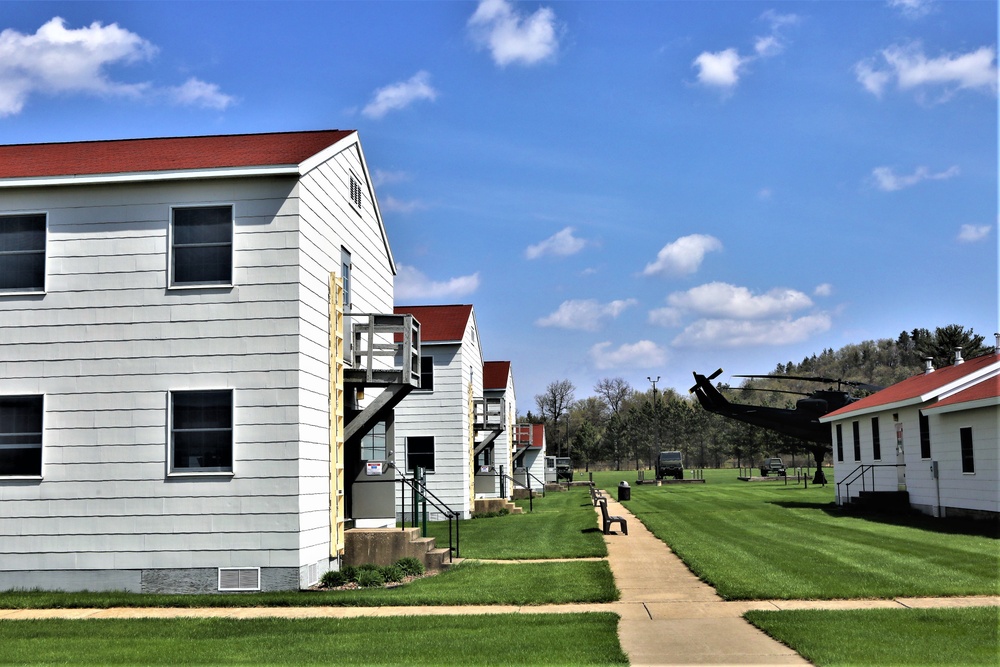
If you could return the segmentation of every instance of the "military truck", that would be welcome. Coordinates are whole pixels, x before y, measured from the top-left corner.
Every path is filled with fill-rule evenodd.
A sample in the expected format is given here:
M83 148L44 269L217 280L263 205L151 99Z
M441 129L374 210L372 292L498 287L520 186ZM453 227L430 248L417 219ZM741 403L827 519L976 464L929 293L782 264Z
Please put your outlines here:
M571 482L573 481L573 470L571 458L567 457L557 457L555 461L556 469L556 480L562 482L562 481Z
M683 479L684 466L681 452L677 451L664 451L659 454L656 464L655 472L657 481L669 476L678 479Z
M781 458L775 457L767 459L761 464L760 469L761 476L767 477L769 473L773 473L779 476L786 476L786 469Z

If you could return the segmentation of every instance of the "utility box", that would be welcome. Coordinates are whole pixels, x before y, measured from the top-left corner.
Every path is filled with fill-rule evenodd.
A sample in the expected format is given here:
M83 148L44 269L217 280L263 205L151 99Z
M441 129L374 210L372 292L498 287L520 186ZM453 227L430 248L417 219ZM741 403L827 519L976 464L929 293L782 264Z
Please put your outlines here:
M617 498L619 502L626 501L631 499L631 489L628 483L623 480L618 486L618 494Z

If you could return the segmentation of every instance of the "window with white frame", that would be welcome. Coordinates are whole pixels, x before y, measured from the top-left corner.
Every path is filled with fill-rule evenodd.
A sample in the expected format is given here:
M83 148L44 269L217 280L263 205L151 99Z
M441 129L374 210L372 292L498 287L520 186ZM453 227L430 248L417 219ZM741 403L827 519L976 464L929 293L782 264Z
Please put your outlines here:
M852 421L853 439L854 461L860 462L861 458L860 428L859 421Z
M172 472L195 472L224 473L233 471L233 391L226 390L173 391L170 396L170 439L171 449L170 456Z
M45 291L46 227L46 214L41 213L0 216L0 293L11 292L41 292Z
M176 286L232 285L233 245L233 207L229 205L216 206L176 207L172 209L171 238L171 285Z
M836 433L836 446L837 462L844 462L843 441L843 435L842 424L837 424L835 429Z
M871 426L873 446L873 459L877 461L881 460L881 450L879 426L879 421L878 417L873 417L871 420Z
M383 461L387 459L386 436L386 425L384 421L379 421L374 424L370 432L362 437L361 442L361 461Z
M42 395L30 395L26 396L0 396L0 476L29 477L42 476L42 456L43 410L44 400Z
M960 430L960 440L961 454L962 472L971 474L975 472L973 437L973 431L971 427L962 427Z
M418 467L424 468L428 473L434 471L434 436L416 436L406 438L407 456L407 470L413 471Z

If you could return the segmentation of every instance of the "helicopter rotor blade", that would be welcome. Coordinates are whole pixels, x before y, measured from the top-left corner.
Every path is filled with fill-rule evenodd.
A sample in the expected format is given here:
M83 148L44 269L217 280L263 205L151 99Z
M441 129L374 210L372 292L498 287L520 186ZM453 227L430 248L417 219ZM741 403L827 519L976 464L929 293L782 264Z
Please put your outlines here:
M847 380L830 378L818 376L796 376L784 375L762 374L748 374L746 375L735 375L732 377L784 380L794 380L825 383L836 383L839 385L845 385L874 392L883 389L884 387L858 381Z

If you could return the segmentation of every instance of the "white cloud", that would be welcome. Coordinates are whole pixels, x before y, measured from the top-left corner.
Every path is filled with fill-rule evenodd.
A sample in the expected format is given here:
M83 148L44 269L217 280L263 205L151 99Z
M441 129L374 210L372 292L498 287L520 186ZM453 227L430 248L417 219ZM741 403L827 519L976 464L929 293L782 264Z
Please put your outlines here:
M643 275L682 275L694 273L700 266L707 252L722 250L722 243L717 239L709 235L694 234L679 238L673 242L666 245L658 252L656 261L647 264L643 271Z
M612 343L604 342L594 345L590 350L590 355L595 367L601 370L620 368L648 368L663 365L666 360L666 352L653 342L648 340L641 340L631 344L623 344L616 349L611 349Z
M479 276L478 272L468 276L462 276L443 281L433 281L416 268L405 265L398 265L395 283L395 300L451 298L467 295L476 291L479 286Z
M792 14L781 14L769 9L761 15L760 19L769 24L770 30L768 34L757 36L754 41L754 55L742 56L735 47L716 52L703 51L693 62L692 66L698 68L698 82L703 85L713 87L728 92L735 88L748 64L756 60L773 57L785 51L786 43L782 31L785 27L799 22L799 16Z
M833 286L829 283L822 283L815 288L813 292L814 296L824 297L829 296L833 294Z
M436 100L437 92L430 84L430 74L422 69L408 80L391 84L375 91L373 98L362 110L362 114L371 118L380 118L390 111L402 109L417 101L424 100Z
M85 28L67 29L63 18L55 17L40 27L34 35L26 35L9 28L0 33L0 116L18 114L33 93L82 93L124 96L140 96L150 87L148 83L130 84L112 81L104 69L113 63L130 63L150 59L158 50L152 43L114 23L106 26L97 21Z
M648 315L648 321L652 324L667 328L679 326L683 318L683 311L676 308L667 307L651 310Z
M725 89L731 89L738 83L741 68L746 64L747 60L739 55L735 48L730 48L723 51L712 53L707 51L702 53L693 61L692 66L698 67L698 82L704 85Z
M810 336L830 330L831 320L828 314L821 313L796 319L762 320L753 321L730 319L704 319L694 322L672 341L673 345L680 347L731 347L754 346L780 346L806 341Z
M195 78L191 78L180 86L168 89L168 93L174 102L186 106L195 106L223 110L235 102L235 98L222 92L217 84L208 83Z
M980 225L962 224L957 240L964 242L978 242L988 237L992 227L989 225Z
M427 209L427 205L418 199L407 201L400 200L391 196L387 196L384 198L380 198L380 202L379 206L381 211L388 212L395 212L407 214L415 211Z
M468 22L471 36L480 48L488 48L496 65L503 67L509 64L532 65L553 58L558 50L558 30L554 10L543 6L529 16L517 11L507 0L482 0Z
M615 319L626 309L637 304L636 299L615 300L604 304L592 299L585 300L572 300L564 301L555 312L536 321L536 325L543 327L552 327L591 331L596 331L605 319Z
M409 173L402 171L392 171L375 168L372 174L373 183L376 187L380 187L384 185L409 181L411 177Z
M856 63L855 68L858 80L868 91L880 97L891 82L895 80L898 89L905 90L939 87L944 87L943 99L947 99L954 91L964 89L980 90L995 94L997 89L996 53L994 47L983 47L965 54L948 54L935 58L928 58L924 53L921 45L915 42L904 46L895 45L881 51L882 67L878 67L878 57Z
M812 306L812 301L804 293L790 289L778 288L771 290L765 294L755 295L746 287L740 287L720 282L712 282L691 289L685 292L677 292L669 295L667 301L671 307L714 317L746 319L764 319L786 314Z
M573 227L567 227L537 244L528 246L525 252L526 259L536 259L546 255L567 256L572 255L580 251L587 245L587 241L573 236Z
M913 186L925 180L946 180L958 175L960 171L958 166L953 166L944 171L932 174L927 167L922 166L917 168L912 175L896 175L891 167L882 166L873 169L872 175L878 188L884 191L894 191Z
M920 18L930 13L933 9L933 0L888 0L888 5L893 8L898 9L905 17L913 19Z

